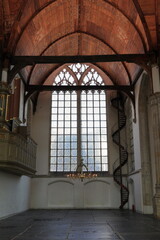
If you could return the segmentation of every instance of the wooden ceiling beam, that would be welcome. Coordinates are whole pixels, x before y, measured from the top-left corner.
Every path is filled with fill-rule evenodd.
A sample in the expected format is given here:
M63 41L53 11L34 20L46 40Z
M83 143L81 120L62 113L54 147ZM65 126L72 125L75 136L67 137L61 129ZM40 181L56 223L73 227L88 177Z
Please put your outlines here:
M23 68L27 66L32 66L36 64L54 64L61 63L59 64L70 63L87 63L108 62L123 62L134 63L140 66L145 69L149 66L147 65L153 64L157 62L157 57L156 52L148 52L150 53L140 54L122 54L102 55L84 55L64 56L16 56L6 55L5 58L9 63L9 66L13 66L13 67L9 72L8 79L8 83L11 83L16 74Z
M152 63L156 61L156 57L155 53L151 52L152 53L140 54L123 54L103 55L86 55L66 56L12 56L8 57L11 65L26 65L31 66L35 64L46 64L65 63L87 63L106 62L123 62L134 63L138 64L139 62L143 62L147 64L148 62Z
M26 86L25 87L26 94L25 97L25 103L29 97L31 97L32 94L36 92L49 91L84 91L82 90L87 91L92 90L90 91L99 90L97 91L106 90L114 90L126 93L131 99L134 105L135 102L134 97L134 87L131 85L95 85L97 86L91 85L82 85L78 86L76 85L68 86L46 85L28 85Z
M129 85L128 86L126 85L79 85L81 86L74 85L70 86L66 85L67 86L47 85L26 85L25 89L27 92L44 91L75 91L82 90L80 91L87 90L111 90L126 91L132 91L134 90L133 86Z

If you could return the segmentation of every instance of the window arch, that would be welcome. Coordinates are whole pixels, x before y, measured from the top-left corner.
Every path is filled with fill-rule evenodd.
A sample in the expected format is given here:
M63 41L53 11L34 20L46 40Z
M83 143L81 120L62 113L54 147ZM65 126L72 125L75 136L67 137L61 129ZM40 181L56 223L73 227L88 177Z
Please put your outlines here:
M100 172L108 171L108 158L107 135L107 121L106 98L106 92L97 90L88 91L84 90L83 91L78 90L78 91L52 91L51 110L51 132L50 155L50 172L71 172L76 170L77 166L82 159L87 166L89 171ZM65 66L55 78L53 85L104 85L103 79L95 69L89 65L77 63Z

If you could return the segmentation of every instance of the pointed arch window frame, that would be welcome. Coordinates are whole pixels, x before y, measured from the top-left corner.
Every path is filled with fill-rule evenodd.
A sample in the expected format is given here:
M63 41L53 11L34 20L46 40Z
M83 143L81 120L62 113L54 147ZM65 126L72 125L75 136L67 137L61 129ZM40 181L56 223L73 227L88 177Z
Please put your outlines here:
M61 174L67 173L74 172L82 158L90 171L100 173L104 173L108 172L108 161L107 120L107 102L106 91L102 90L83 91L79 90L70 92L68 91L60 92L52 91L51 118L51 129L50 152L50 156L49 167L50 173L56 173ZM56 77L64 71L69 73L74 80L71 85L100 85L100 84L104 85L104 82L102 78L94 67L86 64L80 64L78 63L76 64L65 65L61 71L55 77L53 85L62 85L64 79L60 79L60 83L56 82ZM72 124L70 121L70 128L68 128L68 134L70 131L70 136L68 135L69 142L67 139L67 135L63 135L63 141L57 141L60 139L60 135L58 133L58 123L63 125L63 134L67 130L66 126L68 125L65 115L65 107L63 107L63 119L63 123L58 119L58 109L53 104L56 93L58 97L61 93L64 97L64 103L67 103L65 96L70 96L70 100L74 93L77 98L77 107L76 105L77 113L75 110L70 101L70 110L66 108L66 111L69 111L66 116L71 119L72 115L77 122L77 134L77 145L76 150L70 146L75 144L74 140L72 143L71 137L73 141L72 130ZM53 121L52 118L54 114L57 116L57 126L54 128L52 126ZM88 77L89 81L84 84L84 80L88 73L93 79ZM103 115L101 112L102 107L100 105L101 101L100 96L103 96ZM94 77L93 75L97 76L101 81L93 83ZM57 129L57 134L55 138L53 138L53 128L56 132L55 128ZM86 101L82 101L81 99L82 95L86 97ZM79 67L77 73L74 71L77 64ZM99 100L94 100L95 92L98 98L99 95ZM53 147L52 149L53 141L56 146L53 153ZM83 141L82 137L86 138L88 141ZM80 66L83 66L83 71L80 70ZM95 114L95 109L100 112ZM80 78L75 74L81 74ZM103 116L104 120L102 121L100 116ZM68 149L65 149L65 147L68 143ZM98 122L94 119L99 117ZM60 146L62 147L61 152L59 151ZM88 107L90 103L93 107ZM85 108L80 105L84 105L86 104ZM95 107L96 103L98 107L96 109ZM76 115L73 114L73 108ZM93 131L90 135L89 131ZM75 154L75 150L77 151L77 155ZM96 131L99 132L99 134L96 134ZM81 112L87 112L84 114ZM102 137L104 138L102 141ZM91 111L92 113L88 112Z

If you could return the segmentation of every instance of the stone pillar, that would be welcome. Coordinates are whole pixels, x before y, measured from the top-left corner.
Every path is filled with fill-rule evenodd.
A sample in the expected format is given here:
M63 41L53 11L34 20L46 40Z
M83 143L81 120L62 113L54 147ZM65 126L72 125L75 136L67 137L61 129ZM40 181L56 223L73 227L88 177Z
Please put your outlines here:
M160 92L158 92L149 97L149 118L150 138L151 154L152 168L153 182L155 186L155 192L153 202L154 213L157 218L160 218Z
M152 66L152 78L153 90L154 94L156 92L160 92L160 69L158 65L157 64L154 66Z

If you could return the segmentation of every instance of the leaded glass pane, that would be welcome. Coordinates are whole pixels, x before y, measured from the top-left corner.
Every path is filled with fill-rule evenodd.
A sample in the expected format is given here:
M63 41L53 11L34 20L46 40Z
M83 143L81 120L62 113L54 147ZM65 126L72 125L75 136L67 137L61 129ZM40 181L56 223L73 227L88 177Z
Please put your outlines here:
M106 96L104 92L88 92L88 93L83 91L82 96L83 100L83 104L81 106L81 112L86 116L84 121L84 117L83 120L82 127L88 127L87 130L88 135L87 136L88 144L83 144L81 145L82 149L82 155L83 155L87 154L88 158L88 162L92 159L94 158L94 162L93 165L96 163L96 159L97 161L97 165L96 165L94 170L97 171L101 171L102 169L101 163L102 163L101 159L100 155L101 157L102 151L106 156L107 148L107 144L105 145L100 141L104 140L101 136L102 133L103 135L107 133L106 128L107 125L105 121L101 119L101 112L103 112L103 114L106 114L106 104L105 106L103 101L103 109L101 106L101 97L102 99L104 98L100 96L102 95ZM89 165L89 167L93 169L95 167L94 166L91 167L91 161ZM84 133L84 128L83 128L81 133ZM84 99L86 99L86 104L84 103ZM86 145L88 145L88 150L86 148ZM106 163L108 162L107 157L106 159ZM103 127L102 131L101 132L101 127ZM84 153L85 148L87 151L85 152ZM87 76L91 76L91 74Z
M55 172L56 170L56 165L51 164L50 166L50 170L51 172Z
M56 157L51 157L51 158L50 161L51 159L51 164L56 164Z
M82 92L69 91L65 92L61 91L59 92L53 91L51 105L51 130L50 159L50 171L57 172L65 171L66 172L75 171L77 167L77 160L82 157L89 171L108 171L107 134L106 111L106 93L103 91L93 90L95 91L80 91ZM80 80L82 85L104 85L103 80L97 71L85 64L76 63L67 66L62 70L61 70L54 80L54 85L76 85ZM79 152L81 156L77 156Z
M108 164L102 164L102 171L108 171Z
M95 171L101 171L101 164L95 164Z
M69 164L65 164L64 167L64 171L68 172L71 171L70 165Z

